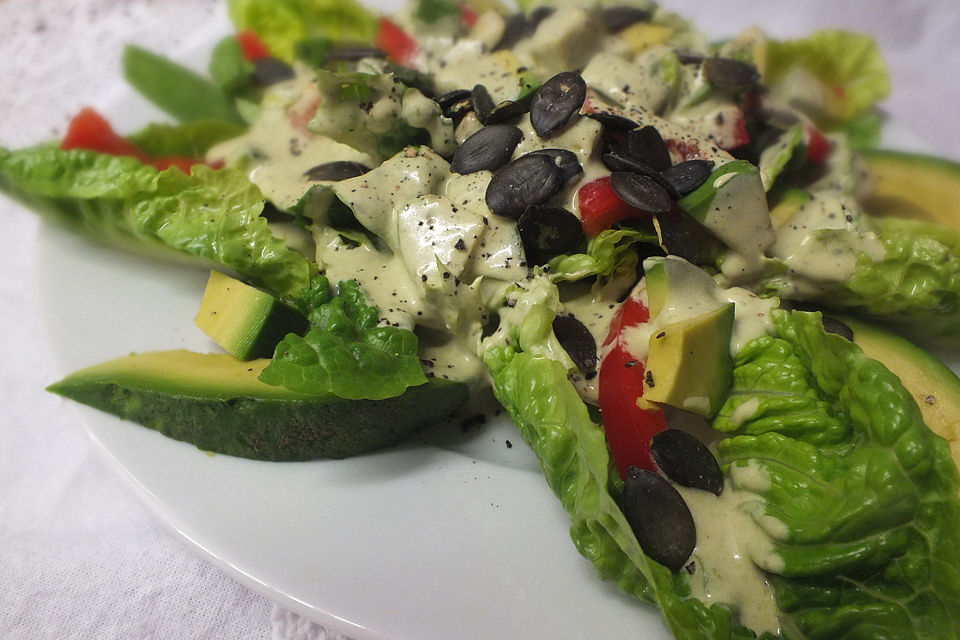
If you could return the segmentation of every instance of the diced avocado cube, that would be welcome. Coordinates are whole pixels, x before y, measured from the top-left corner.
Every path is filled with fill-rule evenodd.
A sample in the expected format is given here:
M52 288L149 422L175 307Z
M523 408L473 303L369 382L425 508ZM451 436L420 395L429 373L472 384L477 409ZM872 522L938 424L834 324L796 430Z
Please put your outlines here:
M809 192L799 189L792 188L785 192L781 200L770 212L771 221L776 229L778 229L794 216L804 205L812 199L812 195Z
M644 260L643 264L646 284L647 302L651 318L657 318L664 308L680 304L690 309L692 304L704 310L718 306L714 299L719 287L709 274L684 259L674 256L654 256Z
M711 418L718 412L732 382L732 362L730 344L733 327L735 305L731 303L689 319L670 324L653 333L650 338L643 397L653 402L667 404Z
M277 343L288 333L302 334L310 325L300 313L269 294L229 276L216 271L211 271L197 315L194 320L195 325L229 353L241 360L271 356Z

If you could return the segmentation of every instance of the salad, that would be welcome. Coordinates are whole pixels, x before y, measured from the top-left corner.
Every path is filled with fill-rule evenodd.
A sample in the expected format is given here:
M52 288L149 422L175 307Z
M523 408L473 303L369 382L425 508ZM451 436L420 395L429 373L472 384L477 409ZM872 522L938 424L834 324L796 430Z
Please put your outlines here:
M0 189L46 216L94 238L139 251L192 257L214 265L195 323L227 352L209 355L175 351L135 354L83 369L50 389L214 452L275 461L351 456L396 442L427 423L482 415L489 391L513 419L571 519L576 548L621 590L660 607L667 625L679 638L947 638L960 636L960 509L957 474L960 382L944 365L898 333L925 344L956 345L960 337L960 232L949 227L953 190L960 194L960 169L946 161L875 150L881 120L873 105L890 90L880 54L866 36L832 31L780 43L753 29L724 43L710 43L687 22L652 4L535 5L516 13L495 3L416 0L388 19L349 2L235 0L228 5L238 31L216 45L206 79L136 46L126 50L123 69L131 84L178 120L121 137L92 109L77 114L63 140L18 151L0 150ZM929 186L922 197L908 186L920 179Z

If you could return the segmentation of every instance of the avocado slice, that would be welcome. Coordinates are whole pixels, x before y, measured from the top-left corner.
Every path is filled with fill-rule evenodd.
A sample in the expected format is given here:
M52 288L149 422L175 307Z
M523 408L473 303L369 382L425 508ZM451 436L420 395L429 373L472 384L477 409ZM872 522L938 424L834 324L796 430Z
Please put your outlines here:
M746 161L736 160L722 165L715 169L703 184L679 201L679 207L697 220L722 242L741 255L759 259L776 240L767 204L766 194L758 168Z
M867 356L879 361L898 377L916 402L921 412L925 424L933 431L948 441L954 461L960 466L960 378L938 359L904 338L851 317L842 316L841 320L853 330L853 340Z
M812 195L808 192L801 189L791 188L784 193L779 203L774 206L770 211L770 217L775 229L779 229L797 213L798 213L803 206L812 199Z
M217 271L211 271L197 315L194 320L195 325L229 353L241 360L247 360L272 356L276 346L287 333L303 334L309 327L307 320L297 311L283 303L274 296Z
M653 256L644 260L643 264L647 297L647 304L651 318L657 318L672 299L686 305L692 301L699 305L720 306L712 301L719 287L709 274L687 261L675 256Z
M244 362L226 354L203 354L180 350L136 353L82 369L49 386L47 390L140 424L175 439L185 441L210 452L268 461L302 461L320 457L344 458L398 442L417 429L447 417L468 400L468 386L463 383L438 379L408 389L403 395L383 400L349 400L335 397L307 395L261 382L257 377L270 360L263 359Z
M960 229L960 163L925 155L883 150L862 151L862 157L867 167L873 188L872 192L864 198L864 206L867 212L874 215L891 215L918 219Z
M643 397L649 401L667 404L711 418L718 412L731 385L733 368L730 347L736 305L730 303L695 317L669 324L653 332L650 337Z

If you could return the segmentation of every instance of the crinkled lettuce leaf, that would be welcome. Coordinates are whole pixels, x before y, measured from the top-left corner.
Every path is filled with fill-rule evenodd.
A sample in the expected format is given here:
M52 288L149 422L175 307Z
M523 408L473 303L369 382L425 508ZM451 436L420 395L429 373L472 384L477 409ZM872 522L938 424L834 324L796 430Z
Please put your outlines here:
M171 156L184 156L192 158L203 158L206 152L214 145L242 134L246 129L237 124L220 120L201 120L193 122L176 124L167 124L153 123L128 137L133 144L147 154L154 157Z
M732 435L719 443L719 461L732 468L758 466L766 482L757 482L757 473L727 473L734 487L759 494L761 507L749 513L770 535L780 564L768 573L781 614L782 636L794 638L895 638L899 640L953 638L960 634L960 502L957 497L958 477L946 442L923 425L918 407L897 377L846 339L824 332L818 314L774 312L776 335L754 339L736 358L733 390L713 426ZM785 530L770 526L770 517L785 525Z
M648 243L656 245L658 240L655 234L636 229L622 228L603 230L589 240L584 253L556 256L548 262L550 278L555 281L574 281L593 276L605 279L612 279L628 273L636 273L639 257L634 247L635 243Z
M273 235L260 215L264 200L258 189L240 172L228 169L218 170L196 164L189 175L174 167L161 172L130 157L118 157L82 150L64 151L50 144L17 151L0 153L0 190L50 219L89 237L141 252L160 253L164 251L203 258L231 268L252 283L279 297L292 297L308 285L314 265Z
M268 384L282 386L298 392L319 395L334 395L341 398L378 400L399 396L409 387L426 383L427 379L419 360L417 336L411 331L391 326L378 326L379 309L368 305L356 281L341 281L337 297L331 296L326 278L319 276L312 284L312 292L306 304L314 307L308 316L312 328L303 336L289 334L278 344L271 362L260 375L260 380Z
M874 39L868 35L837 30L823 30L804 38L783 41L769 40L764 81L776 91L778 83L799 67L821 83L824 90L822 109L818 119L820 124L837 125L863 113L889 94L891 87L888 73L880 51Z
M833 307L848 308L871 316L911 334L924 341L960 344L960 232L924 222L891 218L878 218L873 221L885 248L885 259L875 262L865 255L859 256L854 274L839 291L825 294L823 303Z
M269 48L272 55L289 62L294 60L296 43L303 40L319 37L352 42L372 42L377 28L377 17L356 0L229 0L228 5L230 18L239 30L254 30Z

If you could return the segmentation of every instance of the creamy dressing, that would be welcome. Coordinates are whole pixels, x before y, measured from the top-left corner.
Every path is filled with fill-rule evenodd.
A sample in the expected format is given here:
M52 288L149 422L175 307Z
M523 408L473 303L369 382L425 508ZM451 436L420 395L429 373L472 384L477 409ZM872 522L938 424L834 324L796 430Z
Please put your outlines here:
M788 270L786 278L794 296L812 297L826 289L849 280L854 274L859 256L864 255L875 261L883 260L886 251L878 236L865 228L862 214L852 198L838 191L816 192L791 218L778 228L776 242L773 247L774 256L783 260Z
M311 73L298 64L295 78L274 85L265 95L259 119L242 135L219 144L210 149L206 156L207 161L243 167L247 171L249 179L259 188L265 197L281 209L290 209L316 182L309 179L304 173L315 166L338 160L353 161L372 166L373 160L369 155L324 136L312 134L292 123L298 110L309 110L311 103L315 109L319 97Z
M730 605L736 609L742 623L759 634L767 631L775 635L779 633L780 626L773 588L766 579L762 567L772 571L782 570L783 559L775 552L774 540L755 520L753 514L762 503L760 496L749 491L735 490L728 481L719 497L710 492L676 485L677 489L690 509L697 527L697 545L692 555L693 573L689 574L688 581L694 596L709 606L716 604ZM755 461L746 466L734 466L730 472L742 475L754 474L760 481L764 480L764 472Z

